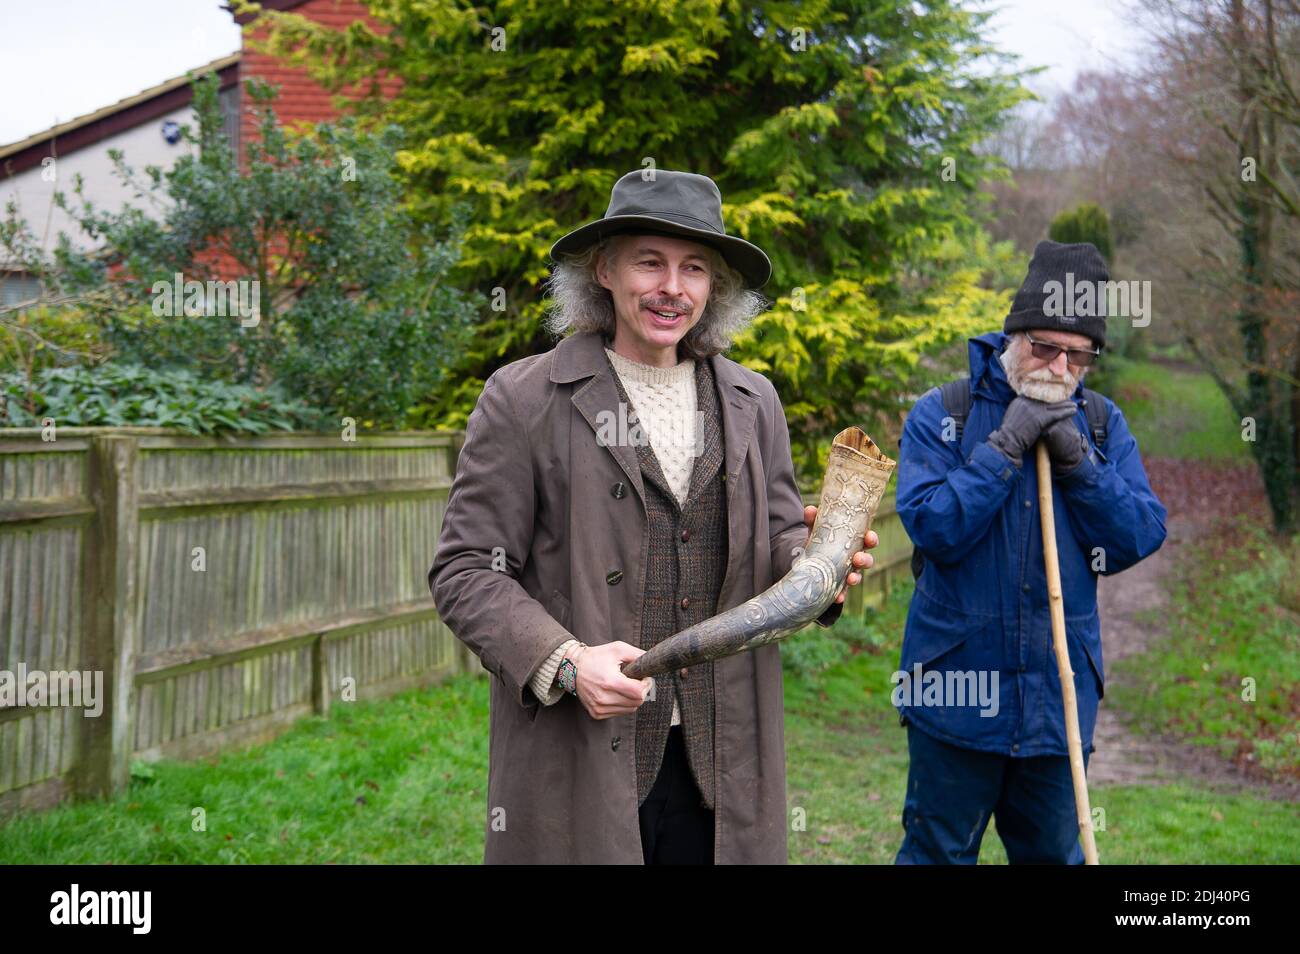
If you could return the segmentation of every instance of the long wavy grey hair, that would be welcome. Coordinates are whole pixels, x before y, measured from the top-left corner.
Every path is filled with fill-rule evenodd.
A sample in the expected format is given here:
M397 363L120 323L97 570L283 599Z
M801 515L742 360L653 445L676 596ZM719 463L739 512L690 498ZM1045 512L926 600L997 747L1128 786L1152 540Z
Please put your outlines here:
M611 267L623 251L623 240L632 237L626 232L605 237L580 252L561 256L547 281L549 303L545 325L556 336L599 331L612 341L616 328L616 315L610 291L599 283L596 274L597 258L603 253ZM761 293L745 287L743 275L728 264L717 250L706 245L712 276L710 295L701 318L679 343L679 360L702 359L728 350L735 336L745 329L755 317L767 309L771 303Z

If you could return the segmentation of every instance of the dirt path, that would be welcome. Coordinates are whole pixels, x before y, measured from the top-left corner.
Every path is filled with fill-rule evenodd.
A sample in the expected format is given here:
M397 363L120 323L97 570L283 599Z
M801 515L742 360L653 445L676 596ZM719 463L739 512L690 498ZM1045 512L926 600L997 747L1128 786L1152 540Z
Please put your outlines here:
M1134 733L1107 693L1100 706L1094 740L1095 750L1089 760L1088 779L1092 784L1155 784L1181 780L1203 787L1228 792L1246 792L1258 796L1292 801L1300 800L1300 783L1270 781L1248 774L1238 766L1208 750L1161 735ZM1165 635L1159 628L1138 621L1148 610L1168 606L1169 598L1165 582L1181 550L1194 544L1206 522L1191 517L1174 491L1167 498L1160 487L1164 466L1154 461L1147 467L1156 490L1171 511L1168 539L1157 553L1121 574L1100 578L1098 597L1107 685L1118 683L1115 663L1124 657L1142 653Z

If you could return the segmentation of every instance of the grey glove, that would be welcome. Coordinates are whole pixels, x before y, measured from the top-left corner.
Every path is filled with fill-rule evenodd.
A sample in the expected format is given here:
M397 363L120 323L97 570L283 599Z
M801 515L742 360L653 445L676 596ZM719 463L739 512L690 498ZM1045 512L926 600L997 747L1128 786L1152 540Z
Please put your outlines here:
M1058 422L1075 414L1076 408L1072 401L1067 400L1049 404L1018 395L1009 405L999 428L989 435L988 443L1009 459L1017 467L1023 466L1023 453L1033 446L1046 429Z
M1064 418L1045 429L1042 435L1052 461L1052 472L1054 477L1063 477L1081 464L1089 449L1089 443L1085 435L1081 433L1073 420L1069 418Z

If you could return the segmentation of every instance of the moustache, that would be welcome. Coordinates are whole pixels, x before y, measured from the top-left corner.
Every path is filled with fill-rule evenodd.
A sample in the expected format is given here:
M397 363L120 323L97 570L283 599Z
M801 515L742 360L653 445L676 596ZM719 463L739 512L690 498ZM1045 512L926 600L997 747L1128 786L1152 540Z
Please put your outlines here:
M1039 382L1063 384L1068 383L1072 377L1068 374L1064 375L1057 375L1047 369L1040 369L1025 373L1025 379Z

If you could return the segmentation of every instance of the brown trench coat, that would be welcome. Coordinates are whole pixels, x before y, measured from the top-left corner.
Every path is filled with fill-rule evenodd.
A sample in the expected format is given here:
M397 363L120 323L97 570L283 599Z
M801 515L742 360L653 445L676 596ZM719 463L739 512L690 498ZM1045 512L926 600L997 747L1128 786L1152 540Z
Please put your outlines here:
M592 645L618 640L637 646L647 541L641 472L631 443L597 443L597 428L618 416L618 397L598 333L563 338L553 350L503 366L488 379L470 418L428 583L441 618L492 674L485 861L491 863L641 863L633 715L595 721L572 695L544 708L528 686L529 676L570 635ZM768 379L722 356L711 357L724 431L729 557L717 612L739 605L784 575L807 537L783 409ZM786 863L787 821L782 675L778 646L770 645L715 662L715 863ZM834 603L818 622L831 623L842 608ZM494 550L503 559L506 571L492 570ZM623 578L613 585L606 578L620 570Z

